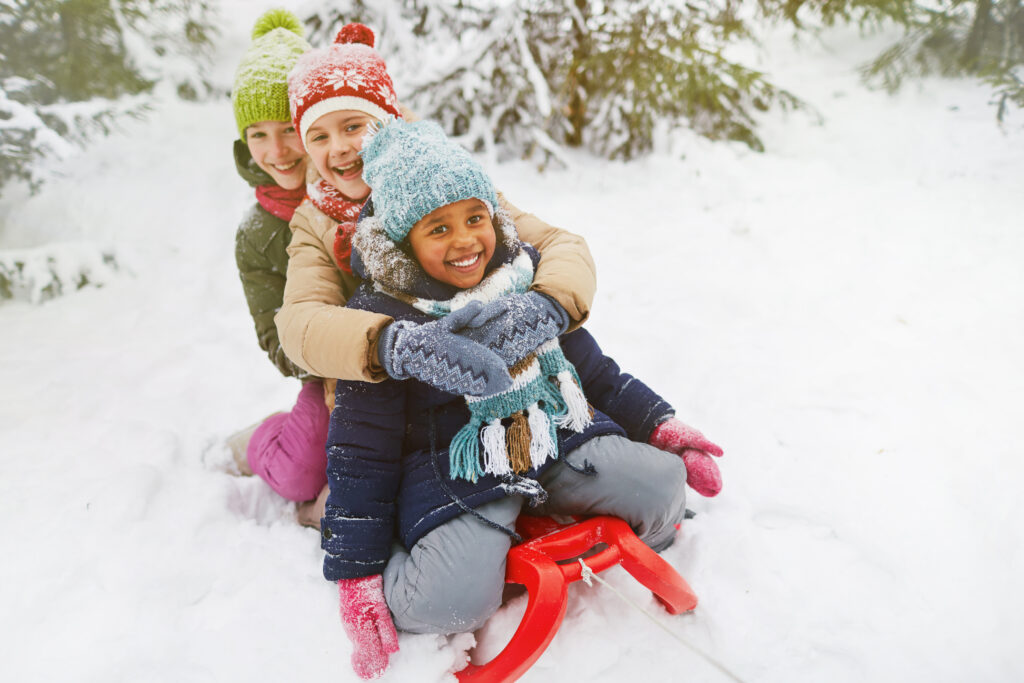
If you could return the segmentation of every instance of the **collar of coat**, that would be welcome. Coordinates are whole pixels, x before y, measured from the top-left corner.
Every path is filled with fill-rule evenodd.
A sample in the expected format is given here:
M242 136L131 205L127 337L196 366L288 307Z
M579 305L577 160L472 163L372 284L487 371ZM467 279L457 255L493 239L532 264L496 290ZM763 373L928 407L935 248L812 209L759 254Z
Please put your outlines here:
M251 186L255 187L260 185L275 184L275 182L271 176L260 168L252 157L248 147L246 143L237 138L234 142L233 153L236 169L240 177Z

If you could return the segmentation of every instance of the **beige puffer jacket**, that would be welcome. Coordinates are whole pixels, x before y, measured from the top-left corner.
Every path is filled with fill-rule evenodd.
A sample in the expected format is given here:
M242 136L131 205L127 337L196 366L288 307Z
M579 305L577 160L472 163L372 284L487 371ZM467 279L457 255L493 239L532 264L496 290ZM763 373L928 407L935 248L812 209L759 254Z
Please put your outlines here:
M274 318L282 346L291 361L318 377L378 382L387 377L377 357L376 344L381 330L393 321L389 316L343 307L360 283L358 278L342 271L334 264L333 249L337 223L318 209L307 198L296 212L290 224L292 235L283 304ZM499 193L499 201L510 213L522 239L538 248L542 255L532 288L557 300L572 318L570 330L580 326L588 316L596 288L596 273L592 257L582 237L551 226L511 205Z

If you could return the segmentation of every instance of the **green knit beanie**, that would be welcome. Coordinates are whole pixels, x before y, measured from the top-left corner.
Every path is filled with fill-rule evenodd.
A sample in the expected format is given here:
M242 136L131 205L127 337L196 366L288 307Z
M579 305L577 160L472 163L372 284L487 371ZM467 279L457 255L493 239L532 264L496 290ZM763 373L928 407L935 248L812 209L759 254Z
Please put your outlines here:
M253 42L242 59L236 72L232 94L232 103L240 137L244 142L246 127L261 121L290 121L290 115L287 86L287 75L302 54L311 48L304 38L304 33L301 23L293 13L283 9L273 9L268 11L257 20L252 32Z

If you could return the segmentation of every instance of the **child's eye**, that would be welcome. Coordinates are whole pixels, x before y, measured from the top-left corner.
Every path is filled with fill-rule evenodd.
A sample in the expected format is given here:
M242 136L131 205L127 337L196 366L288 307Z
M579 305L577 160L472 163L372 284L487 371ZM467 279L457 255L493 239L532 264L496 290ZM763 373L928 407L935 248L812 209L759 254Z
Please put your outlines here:
M467 224L474 225L478 223L482 220L482 215L473 215L467 219Z
M284 134L295 134L296 132L295 128L293 126L289 126L284 130Z
M248 138L253 139L258 139L266 137L266 133L259 131L254 131L248 134Z
M313 136L312 141L313 142L320 142L326 140L328 136L326 134L320 133L322 134L317 134Z
M433 227L429 234L432 235L440 235L445 233L448 231L448 227L442 224L441 225L437 225Z
M350 133L355 132L362 128L363 124L359 123L360 124L351 124L346 127L346 132Z

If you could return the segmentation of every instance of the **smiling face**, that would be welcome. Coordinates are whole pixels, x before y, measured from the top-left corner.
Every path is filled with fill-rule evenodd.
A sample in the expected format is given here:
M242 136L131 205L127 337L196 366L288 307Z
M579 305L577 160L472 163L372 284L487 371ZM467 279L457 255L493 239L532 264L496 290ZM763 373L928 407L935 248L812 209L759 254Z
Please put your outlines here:
M482 280L487 265L494 253L496 244L495 230L486 205L480 199L466 199L436 209L415 224L409 234L410 245L415 257L425 272L436 280L463 289L474 286Z
M261 169L268 173L275 182L284 189L293 190L303 186L305 182L306 158L299 136L290 122L272 121L261 121L248 126L245 131L245 140L253 159Z
M361 111L349 110L332 111L320 117L308 129L305 140L306 149L321 176L350 200L363 200L371 190L362 177L363 163L359 155L362 145L362 140L370 124L376 122L375 118Z

